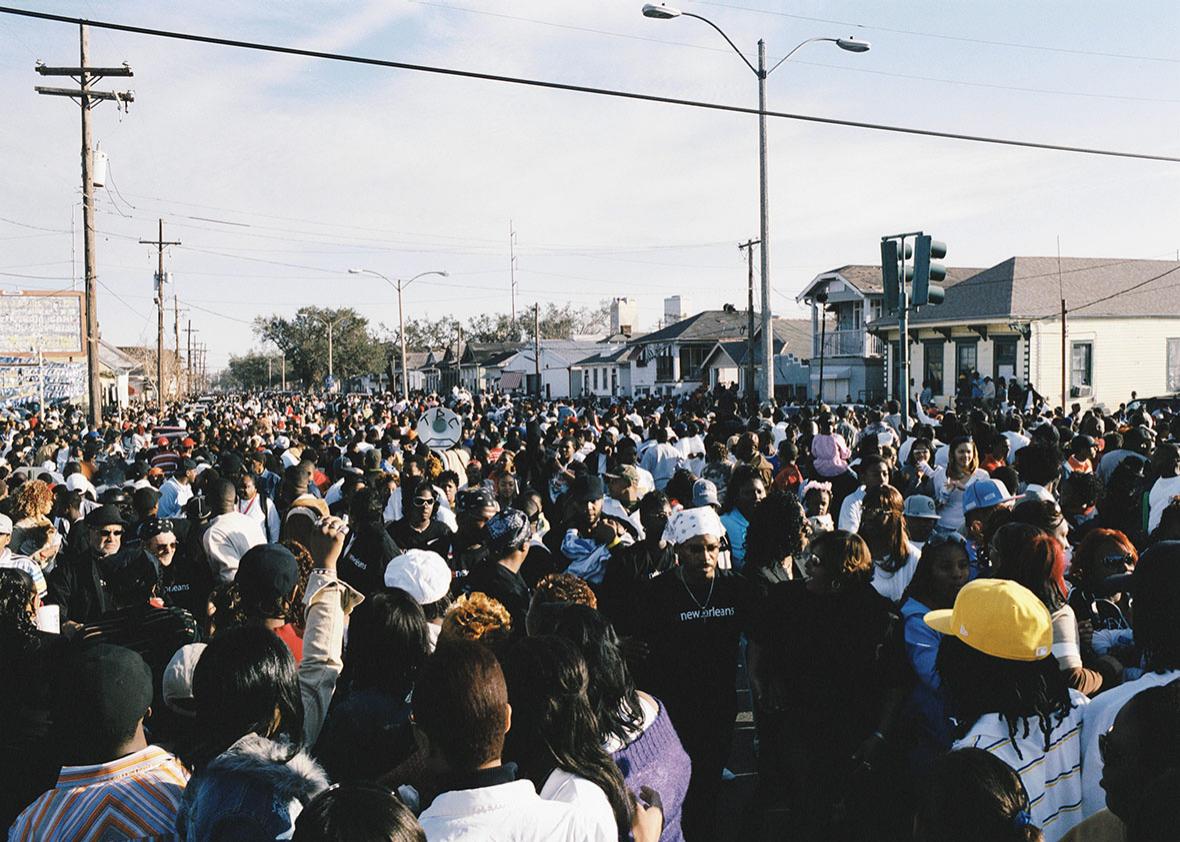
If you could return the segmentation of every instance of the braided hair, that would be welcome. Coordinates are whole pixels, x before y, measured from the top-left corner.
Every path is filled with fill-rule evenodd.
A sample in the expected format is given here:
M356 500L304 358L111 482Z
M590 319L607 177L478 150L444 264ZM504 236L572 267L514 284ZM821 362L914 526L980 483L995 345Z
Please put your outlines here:
M957 737L964 737L982 716L993 713L998 715L1007 723L1009 736L1020 757L1019 749L1015 744L1016 738L1026 739L1032 734L1032 721L1036 719L1046 752L1050 746L1052 732L1066 717L1073 706L1068 688L1055 658L1051 655L1037 661L1015 661L992 656L975 649L953 636L943 636L935 665L949 695L951 711L958 725Z

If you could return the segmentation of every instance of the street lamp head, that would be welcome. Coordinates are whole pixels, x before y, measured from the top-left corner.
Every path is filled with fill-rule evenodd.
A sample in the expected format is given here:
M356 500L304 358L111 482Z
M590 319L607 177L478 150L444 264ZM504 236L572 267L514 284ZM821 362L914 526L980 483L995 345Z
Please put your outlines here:
M653 3L647 3L642 8L642 12L645 17L656 19L670 19L678 17L682 14L680 10L662 3L657 4Z
M836 40L837 45L844 50L855 53L863 53L871 50L871 43L858 39L853 36L846 38L840 38Z

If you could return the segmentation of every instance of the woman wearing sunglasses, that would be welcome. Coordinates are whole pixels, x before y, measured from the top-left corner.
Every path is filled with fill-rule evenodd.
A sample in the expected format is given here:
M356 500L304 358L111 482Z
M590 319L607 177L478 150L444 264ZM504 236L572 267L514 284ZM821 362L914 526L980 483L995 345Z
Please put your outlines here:
M901 600L906 654L917 680L911 690L902 714L903 727L907 733L902 742L909 746L907 759L915 793L928 788L928 774L938 757L950 749L954 737L947 711L947 701L935 666L942 635L923 622L928 611L952 608L959 592L969 579L970 565L965 539L959 533L936 531L926 541L912 579Z

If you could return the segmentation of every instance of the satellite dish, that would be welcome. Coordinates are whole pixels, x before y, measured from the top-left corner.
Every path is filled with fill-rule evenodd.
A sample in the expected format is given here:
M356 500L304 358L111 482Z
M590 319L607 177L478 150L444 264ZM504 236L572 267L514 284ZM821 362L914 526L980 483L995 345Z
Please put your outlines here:
M462 432L462 423L458 415L449 409L440 406L431 408L421 415L416 426L416 432L419 439L427 444L430 448L438 450L446 450L458 443Z

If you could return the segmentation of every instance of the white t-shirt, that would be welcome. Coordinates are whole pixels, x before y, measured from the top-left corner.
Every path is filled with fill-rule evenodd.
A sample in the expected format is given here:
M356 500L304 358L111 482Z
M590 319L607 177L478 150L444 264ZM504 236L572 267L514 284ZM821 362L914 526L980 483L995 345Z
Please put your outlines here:
M1082 806L1082 725L1089 700L1078 691L1070 690L1070 698L1074 705L1063 721L1052 730L1049 750L1044 749L1044 737L1036 719L1028 721L1029 735L1024 737L1024 725L1019 726L1015 737L1010 737L1007 722L997 714L985 714L966 735L954 744L955 749L973 747L985 750L1001 759L1019 774L1029 797L1033 823L1042 829L1047 842L1057 842L1085 816Z
M878 592L896 604L900 601L903 594L913 577L920 557L919 550L914 548L914 544L910 543L910 550L904 565L895 571L887 571L874 561L873 568L873 578L871 584Z
M597 828L596 835L610 836L617 835L617 827L612 809L605 793L597 784L561 769L556 769L549 775L540 791L541 799L571 804L586 823Z
M1154 531L1158 525L1164 511L1171 502L1173 497L1180 495L1180 477L1159 478L1151 488L1149 495L1149 502L1150 510L1148 526L1148 532Z
M1144 690L1165 685L1180 678L1180 669L1162 673L1146 673L1136 680L1105 690L1093 699L1087 707L1082 733L1082 776L1083 815L1089 816L1106 806L1105 792L1100 785L1102 777L1103 763L1098 744L1100 735L1104 734L1111 728L1118 713L1131 698Z

